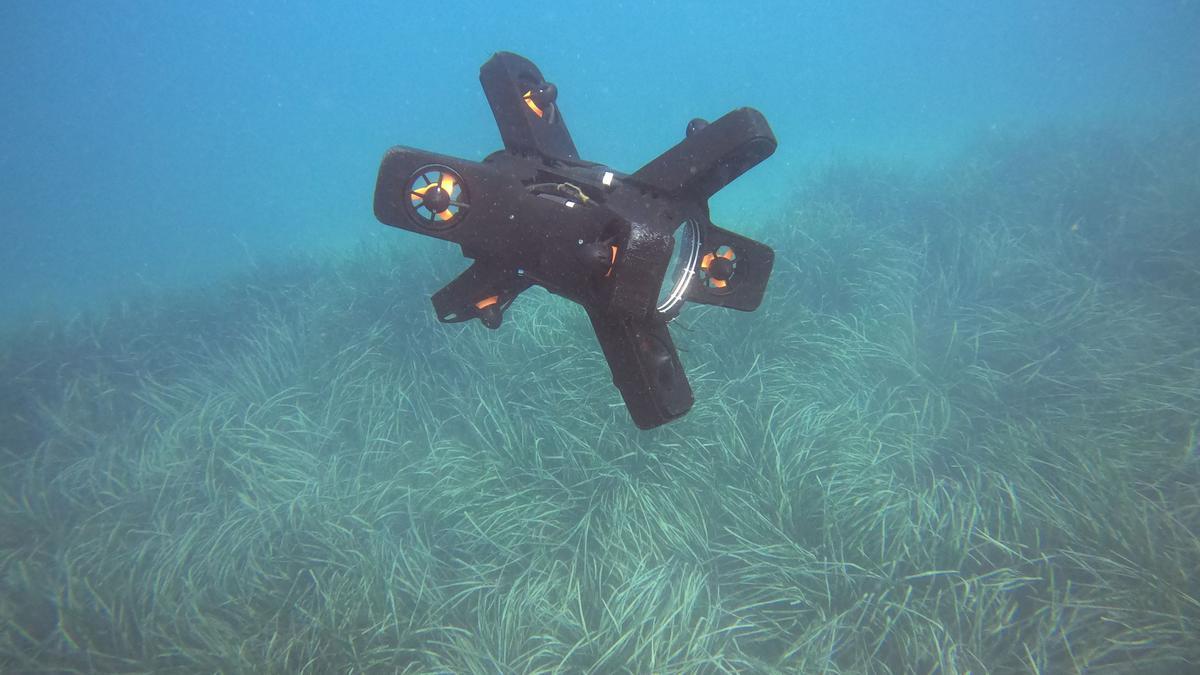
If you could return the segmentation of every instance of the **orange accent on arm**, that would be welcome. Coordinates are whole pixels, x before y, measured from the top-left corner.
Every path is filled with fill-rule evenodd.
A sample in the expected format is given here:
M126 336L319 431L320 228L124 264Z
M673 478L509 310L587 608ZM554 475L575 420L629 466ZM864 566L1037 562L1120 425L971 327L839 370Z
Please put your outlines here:
M499 296L494 295L483 299L475 303L476 307L481 310L491 306L497 304L499 300Z
M615 265L615 261L617 256L618 251L618 247L615 245L610 245L611 251L610 266L605 275L605 277L609 277L612 273Z

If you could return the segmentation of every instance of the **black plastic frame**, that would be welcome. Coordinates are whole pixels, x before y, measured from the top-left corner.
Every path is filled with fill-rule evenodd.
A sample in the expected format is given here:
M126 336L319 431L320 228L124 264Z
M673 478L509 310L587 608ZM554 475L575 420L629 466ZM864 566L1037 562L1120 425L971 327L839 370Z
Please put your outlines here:
M773 265L773 251L766 245L713 225L707 203L710 196L773 153L777 142L764 117L752 108L735 109L710 124L692 124L685 139L634 173L625 175L598 163L581 162L555 98L557 92L532 62L514 53L499 52L481 67L480 79L505 146L479 163L405 147L394 147L384 154L373 199L376 217L385 224L459 244L465 257L475 260L470 267L432 297L438 318L448 323L478 318L489 328L498 328L505 311L519 294L535 283L584 306L617 385L637 427L651 428L684 415L695 399L667 327L686 301L752 311L760 305ZM675 228L688 219L698 226L701 258L726 246L736 253L736 268L719 289L700 282L706 273L697 266L682 301L664 313L657 308L664 275L671 268ZM424 166L446 166L460 177L470 205L442 224L418 217L412 206L414 177Z

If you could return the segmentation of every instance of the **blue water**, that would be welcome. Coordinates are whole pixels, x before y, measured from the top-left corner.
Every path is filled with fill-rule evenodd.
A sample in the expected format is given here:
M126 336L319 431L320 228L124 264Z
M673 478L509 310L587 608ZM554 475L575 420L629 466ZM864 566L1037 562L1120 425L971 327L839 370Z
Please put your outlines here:
M940 2L718 3L684 2L510 3L53 2L10 0L0 4L0 315L6 323L67 313L149 290L204 284L261 262L294 254L335 252L368 238L412 236L381 227L371 216L371 192L380 154L392 144L408 144L477 160L501 145L477 79L478 67L496 50L512 50L531 58L560 89L560 105L583 157L631 171L681 138L686 121L750 104L766 113L780 141L779 153L714 201L714 220L747 233L775 217L797 177L831 161L862 158L920 165L935 162L974 135L1040 126L1192 116L1200 99L1200 4L1193 2Z

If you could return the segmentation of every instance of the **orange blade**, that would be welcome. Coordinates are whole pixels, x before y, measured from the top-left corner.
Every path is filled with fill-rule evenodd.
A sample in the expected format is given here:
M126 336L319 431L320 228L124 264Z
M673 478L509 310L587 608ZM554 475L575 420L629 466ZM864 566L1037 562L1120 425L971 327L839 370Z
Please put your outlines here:
M445 191L447 195L452 197L455 184L455 180L452 174L443 173L439 185L443 191Z
M425 192L433 185L431 184L416 188L411 190L410 198L414 204L420 202Z
M545 113L539 108L532 98L532 92L527 92L522 96L527 105L540 119Z
M720 256L728 260L734 260L734 254L733 249L729 248Z

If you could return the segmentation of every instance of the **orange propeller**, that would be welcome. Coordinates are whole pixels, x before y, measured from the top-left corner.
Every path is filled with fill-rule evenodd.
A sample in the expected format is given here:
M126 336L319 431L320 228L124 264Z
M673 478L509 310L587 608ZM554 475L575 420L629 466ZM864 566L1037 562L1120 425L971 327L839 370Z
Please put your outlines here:
M420 221L447 223L464 211L468 205L461 178L447 167L431 166L414 176L409 192L412 207Z
M736 266L735 261L736 257L732 248L727 246L720 246L714 251L705 254L700 263L700 268L705 274L705 282L710 288L721 289L726 288ZM714 262L719 258L729 261L727 272L718 275L709 270Z

